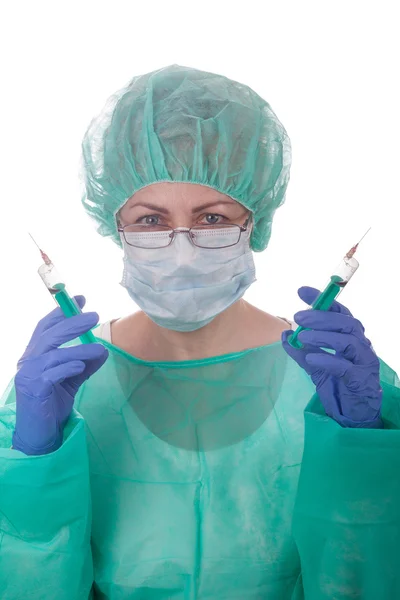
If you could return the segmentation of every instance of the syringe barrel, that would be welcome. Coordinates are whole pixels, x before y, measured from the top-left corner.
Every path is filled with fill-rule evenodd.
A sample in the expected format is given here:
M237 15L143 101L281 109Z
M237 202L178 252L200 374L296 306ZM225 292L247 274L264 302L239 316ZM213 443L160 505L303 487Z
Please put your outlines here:
M360 265L356 259L345 256L339 265L334 269L330 278L320 295L315 300L312 305L312 308L318 310L329 310L330 307L335 299L339 296Z
M346 255L341 262L336 268L331 275L339 277L345 285L350 281L350 280L359 267L359 262L353 257L349 259Z
M43 264L39 267L38 272L42 280L50 292L54 294L57 290L56 286L64 282L63 281L59 273L52 262L49 265Z

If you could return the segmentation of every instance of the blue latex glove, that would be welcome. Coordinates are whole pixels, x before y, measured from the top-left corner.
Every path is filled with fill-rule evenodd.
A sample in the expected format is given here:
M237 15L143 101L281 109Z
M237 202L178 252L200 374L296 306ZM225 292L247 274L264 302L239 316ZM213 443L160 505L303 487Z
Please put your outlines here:
M329 311L307 310L299 312L295 315L295 320L298 325L311 329L299 333L299 339L305 347L296 350L288 342L292 331L284 331L281 339L285 350L311 377L327 415L345 427L383 428L381 416L382 390L380 384L380 370L379 361L369 341L364 334L364 328L360 322L352 316L349 310L338 302L334 302ZM301 299L311 306L320 292L314 288L302 287L298 292ZM327 353L323 348L335 350L335 354Z
M66 318L59 307L46 316L39 322L25 351L18 364L18 371L15 378L16 398L16 426L13 435L13 448L29 455L41 455L55 451L62 445L63 431L72 410L75 396L80 386L103 365L108 356L108 352L102 344L85 344L64 348L58 348L63 344L74 339L93 328L99 320L97 313L90 312ZM83 296L76 296L76 300L81 308L86 304Z

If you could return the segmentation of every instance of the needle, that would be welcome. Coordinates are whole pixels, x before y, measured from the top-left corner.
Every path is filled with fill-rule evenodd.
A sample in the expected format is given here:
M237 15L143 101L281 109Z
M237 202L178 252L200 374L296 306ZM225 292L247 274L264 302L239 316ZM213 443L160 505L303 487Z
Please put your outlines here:
M349 251L345 256L348 258L352 258L354 255L358 247L361 242L365 237L371 229L373 227L369 227L369 228L356 245L352 247Z
M28 231L28 234L31 238L32 240L39 250L41 254L41 256L46 265L48 265L52 264L51 261L47 255L41 249L31 234Z

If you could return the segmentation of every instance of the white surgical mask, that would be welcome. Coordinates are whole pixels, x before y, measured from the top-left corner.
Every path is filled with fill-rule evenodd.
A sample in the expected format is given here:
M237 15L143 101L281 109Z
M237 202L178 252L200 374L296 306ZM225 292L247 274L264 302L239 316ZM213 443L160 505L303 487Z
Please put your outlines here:
M157 324L168 329L185 332L200 329L209 323L218 315L242 297L247 289L255 280L255 267L249 243L251 227L241 234L239 243L229 247L213 249L194 246L186 233L178 233L169 247L146 249L135 247L127 244L122 233L121 238L124 250L124 270L121 285L126 288L133 301ZM209 233L214 236L220 235L217 230ZM147 236L157 235L150 232Z

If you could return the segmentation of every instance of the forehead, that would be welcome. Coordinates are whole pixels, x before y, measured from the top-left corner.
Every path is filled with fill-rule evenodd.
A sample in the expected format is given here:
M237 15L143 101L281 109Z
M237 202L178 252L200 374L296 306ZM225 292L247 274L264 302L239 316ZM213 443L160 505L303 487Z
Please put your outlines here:
M161 206L167 205L170 207L183 205L189 208L201 203L218 202L220 201L229 202L234 205L238 203L228 196L220 192L209 187L198 184L167 182L163 182L150 185L143 188L137 192L126 202L125 207L132 207L142 202L147 202L156 203Z

